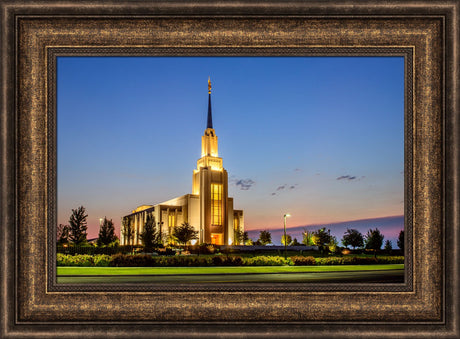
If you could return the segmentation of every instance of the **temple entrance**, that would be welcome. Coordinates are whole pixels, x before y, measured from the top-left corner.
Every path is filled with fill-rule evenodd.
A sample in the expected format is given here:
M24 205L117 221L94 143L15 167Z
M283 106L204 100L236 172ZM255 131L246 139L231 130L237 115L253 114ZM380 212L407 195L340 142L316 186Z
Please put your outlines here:
M223 244L222 239L222 234L212 233L211 234L211 242L212 244L221 245Z

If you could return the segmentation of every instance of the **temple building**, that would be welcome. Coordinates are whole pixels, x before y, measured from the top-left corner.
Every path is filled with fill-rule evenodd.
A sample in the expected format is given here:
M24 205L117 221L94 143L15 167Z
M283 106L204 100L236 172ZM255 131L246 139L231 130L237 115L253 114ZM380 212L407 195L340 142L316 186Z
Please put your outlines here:
M130 214L123 217L120 238L121 245L142 245L141 236L148 215L153 216L156 227L162 234L163 243L171 242L171 235L174 227L187 221L199 234L198 243L210 243L219 245L230 244L235 244L235 230L244 231L244 218L242 210L235 210L233 198L228 196L228 175L223 166L222 158L218 156L218 138L213 127L211 101L211 82L208 78L208 102L207 123L204 134L201 138L201 157L197 162L197 167L193 172L192 194L188 194L154 205L143 205L138 207ZM133 236L128 240L126 234L126 228L132 228Z

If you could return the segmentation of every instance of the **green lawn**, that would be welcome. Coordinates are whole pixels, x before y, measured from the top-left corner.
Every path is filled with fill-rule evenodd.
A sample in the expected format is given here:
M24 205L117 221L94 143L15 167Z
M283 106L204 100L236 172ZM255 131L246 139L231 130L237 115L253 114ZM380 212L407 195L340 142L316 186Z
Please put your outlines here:
M386 270L404 269L404 264L384 264L380 265L358 265L302 266L260 266L208 267L57 267L57 276L70 275L76 276L81 275L163 275L186 274L214 274L249 273L274 273L297 272L326 272L357 271Z

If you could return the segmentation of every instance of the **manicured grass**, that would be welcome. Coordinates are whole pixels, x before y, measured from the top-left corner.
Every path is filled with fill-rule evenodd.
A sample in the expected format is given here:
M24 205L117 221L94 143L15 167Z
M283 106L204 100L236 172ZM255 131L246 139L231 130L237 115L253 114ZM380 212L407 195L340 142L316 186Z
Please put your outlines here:
M223 266L213 267L57 267L57 276L68 275L72 275L76 276L81 275L157 275L180 274L220 274L243 273L272 273L305 272L326 272L357 271L386 270L404 269L404 264L384 264L380 265L353 265L321 266L239 266L227 267Z

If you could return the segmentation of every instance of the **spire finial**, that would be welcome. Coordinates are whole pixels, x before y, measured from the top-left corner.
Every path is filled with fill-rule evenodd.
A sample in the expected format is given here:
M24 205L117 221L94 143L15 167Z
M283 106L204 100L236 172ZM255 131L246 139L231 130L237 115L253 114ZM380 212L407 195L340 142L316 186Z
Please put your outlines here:
M208 94L209 92L208 99L208 109L207 124L207 128L213 128L212 121L212 116L211 99L211 85L210 76L208 79Z

